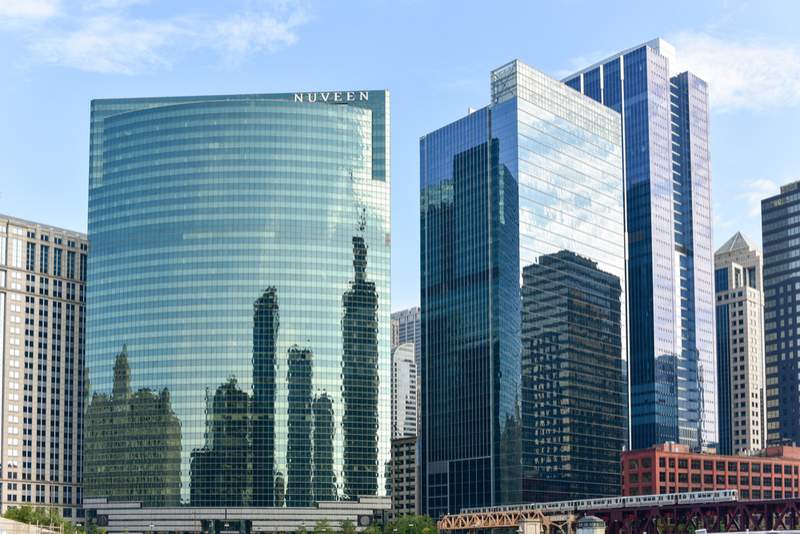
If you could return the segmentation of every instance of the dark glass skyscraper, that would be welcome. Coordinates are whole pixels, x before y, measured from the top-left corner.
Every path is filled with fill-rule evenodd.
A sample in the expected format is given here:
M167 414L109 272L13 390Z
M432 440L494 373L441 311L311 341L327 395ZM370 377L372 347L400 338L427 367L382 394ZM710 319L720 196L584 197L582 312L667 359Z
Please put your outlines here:
M768 444L789 443L800 444L800 355L800 284L800 263L797 258L800 254L800 218L796 214L800 209L800 180L781 187L780 194L763 200L761 205L764 267L763 277L765 306L764 325L766 372L767 440Z
M629 260L628 266L630 353L630 399L632 448L644 448L668 440L698 447L717 444L716 376L712 228L708 134L707 84L692 73L670 74L670 64L674 57L674 48L660 38L608 58L566 79L567 85L622 114Z
M137 501L146 506L306 507L316 500L355 500L362 496L383 495L390 443L389 160L389 97L386 91L335 92L108 100L92 102L89 232L96 253L90 260L87 366L88 370L86 494L90 502ZM123 447L122 439L142 445L137 451Z
M623 369L626 356L625 297L625 255L621 131L619 114L579 94L517 60L492 72L492 104L421 138L421 306L423 397L421 440L421 507L434 517L466 507L509 503L532 499L546 482L531 452L550 443L555 454L569 456L573 440L586 438L581 425L596 425L596 419L607 418L604 435L596 434L586 445L602 470L609 466L619 480L619 453L625 443ZM610 379L593 381L595 402L571 412L575 423L563 428L564 437L553 440L536 432L551 414L538 411L537 386L549 370L538 361L533 338L556 345L554 356L596 369L602 368ZM576 480L596 476L594 468L579 460L554 466L553 479L572 469ZM565 403L583 375L564 375L551 384L563 391ZM549 302L557 323L546 324L535 310L534 298ZM581 283L584 294L569 296L570 286ZM546 289L562 283L565 299ZM597 329L588 333L580 330L590 319ZM574 495L587 494L576 483ZM605 489L593 488L590 494L605 494ZM601 357L586 352L591 345Z

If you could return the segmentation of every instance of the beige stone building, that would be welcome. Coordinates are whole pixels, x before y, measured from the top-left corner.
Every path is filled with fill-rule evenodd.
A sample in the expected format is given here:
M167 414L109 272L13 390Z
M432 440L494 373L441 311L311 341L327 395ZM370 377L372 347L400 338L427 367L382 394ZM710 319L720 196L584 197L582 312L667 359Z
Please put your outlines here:
M65 518L80 521L82 436L85 285L88 245L85 234L0 215L0 363L0 404L2 412L0 455L2 461L0 503L3 512L16 505L50 506L59 508Z
M723 454L742 454L758 451L766 445L765 408L764 310L762 254L756 245L738 232L715 252L715 272L718 386L718 397L720 436L719 450Z

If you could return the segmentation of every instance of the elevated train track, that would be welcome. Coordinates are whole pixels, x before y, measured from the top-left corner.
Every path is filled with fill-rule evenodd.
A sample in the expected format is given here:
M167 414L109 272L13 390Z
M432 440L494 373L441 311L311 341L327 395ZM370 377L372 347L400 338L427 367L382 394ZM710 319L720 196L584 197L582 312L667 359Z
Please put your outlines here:
M461 513L444 516L437 524L440 531L463 531L473 534L480 530L515 529L526 523L536 523L544 534L572 534L577 520L584 515L593 515L605 520L607 534L685 534L704 528L709 532L776 530L792 530L800 528L800 502L796 499L760 501L740 501L735 490L600 499L465 509Z

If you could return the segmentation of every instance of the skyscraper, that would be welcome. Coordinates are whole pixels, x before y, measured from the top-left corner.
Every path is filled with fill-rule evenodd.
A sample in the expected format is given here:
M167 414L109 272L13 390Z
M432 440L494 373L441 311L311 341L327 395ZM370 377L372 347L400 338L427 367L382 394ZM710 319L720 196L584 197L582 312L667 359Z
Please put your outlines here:
M691 72L673 73L675 50L668 42L657 39L614 55L567 78L565 84L622 114L628 245L628 267L630 354L630 399L632 448L643 448L670 440L694 447L714 446L717 442L716 373L710 162L708 140L708 96L706 83Z
M255 529L272 507L305 507L317 499L356 501L363 496L383 496L390 443L390 340L389 95L385 90L103 100L92 102L89 210L89 235L98 252L90 261L88 344L89 409L115 404L113 361L123 350L129 371L125 397L160 396L161 418L175 417L177 454L169 467L169 487L154 478L145 486L143 461L158 467L159 457L141 455L107 466L114 444L101 441L86 456L95 468L87 480L88 501L97 514L110 514L116 501L142 502L139 520L148 515L148 507L177 506L190 518L192 507L240 507L262 515L252 518ZM103 416L125 435L135 435L141 430L118 409ZM123 495L113 490L122 481L133 489ZM87 434L103 427L89 422Z
M0 461L0 514L12 506L29 505L55 507L65 518L80 519L83 442L83 405L85 329L85 308L88 242L84 234L0 214L0 418Z
M394 349L392 355L392 439L406 437L417 436L417 382L417 370L414 355L414 343L404 343Z
M415 363L419 368L420 362L421 339L420 316L420 307L413 307L404 310L393 312L391 316L392 328L392 350L402 344L409 343L413 343L415 351Z
M761 204L764 257L764 271L765 325L764 329L766 366L767 441L771 444L788 443L800 444L800 372L798 352L800 345L800 267L796 258L800 238L796 237L800 231L800 220L795 214L800 208L800 180L781 186L780 194L764 199Z
M738 232L715 252L716 319L719 423L719 453L724 454L739 454L759 451L766 445L764 361L764 309L761 252L755 244Z
M582 348L603 341L600 367L615 377L600 384L594 395L603 407L581 406L580 417L604 417L607 411L624 410L625 391L619 391L626 353L625 300L625 257L621 128L619 115L517 60L491 72L491 104L421 138L420 145L421 177L421 303L423 398L421 441L421 507L434 517L466 507L515 503L533 496L541 483L528 451L536 442L536 430L545 424L535 410L536 382L520 381L521 369L529 369L531 378L547 371L537 365L524 334L543 329L536 337L562 344L556 353L585 365L595 364ZM525 307L520 296L524 290L531 296L552 282L530 279L525 289L524 273L540 268L555 279L567 280L576 267L593 284L584 284L584 296L550 301L561 324L552 327L540 321L534 306ZM617 412L605 428L608 447L604 452L616 459L625 440L624 412ZM556 454L566 453L582 431L577 425L564 429L565 437L552 443ZM597 329L588 334L582 330L591 316ZM593 467L582 464L582 477L592 476ZM562 256L576 259L560 265L551 260ZM571 374L566 380L579 381L580 377Z

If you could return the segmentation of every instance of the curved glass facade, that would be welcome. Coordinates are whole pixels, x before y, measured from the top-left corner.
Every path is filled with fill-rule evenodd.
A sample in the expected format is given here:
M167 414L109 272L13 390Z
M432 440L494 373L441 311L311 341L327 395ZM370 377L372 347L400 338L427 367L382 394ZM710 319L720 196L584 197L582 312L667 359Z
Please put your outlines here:
M142 502L143 506L307 506L316 501L384 494L386 465L389 459L390 331L389 270L390 260L388 94L382 91L93 101L88 235L93 246L89 264L85 482L85 497Z

